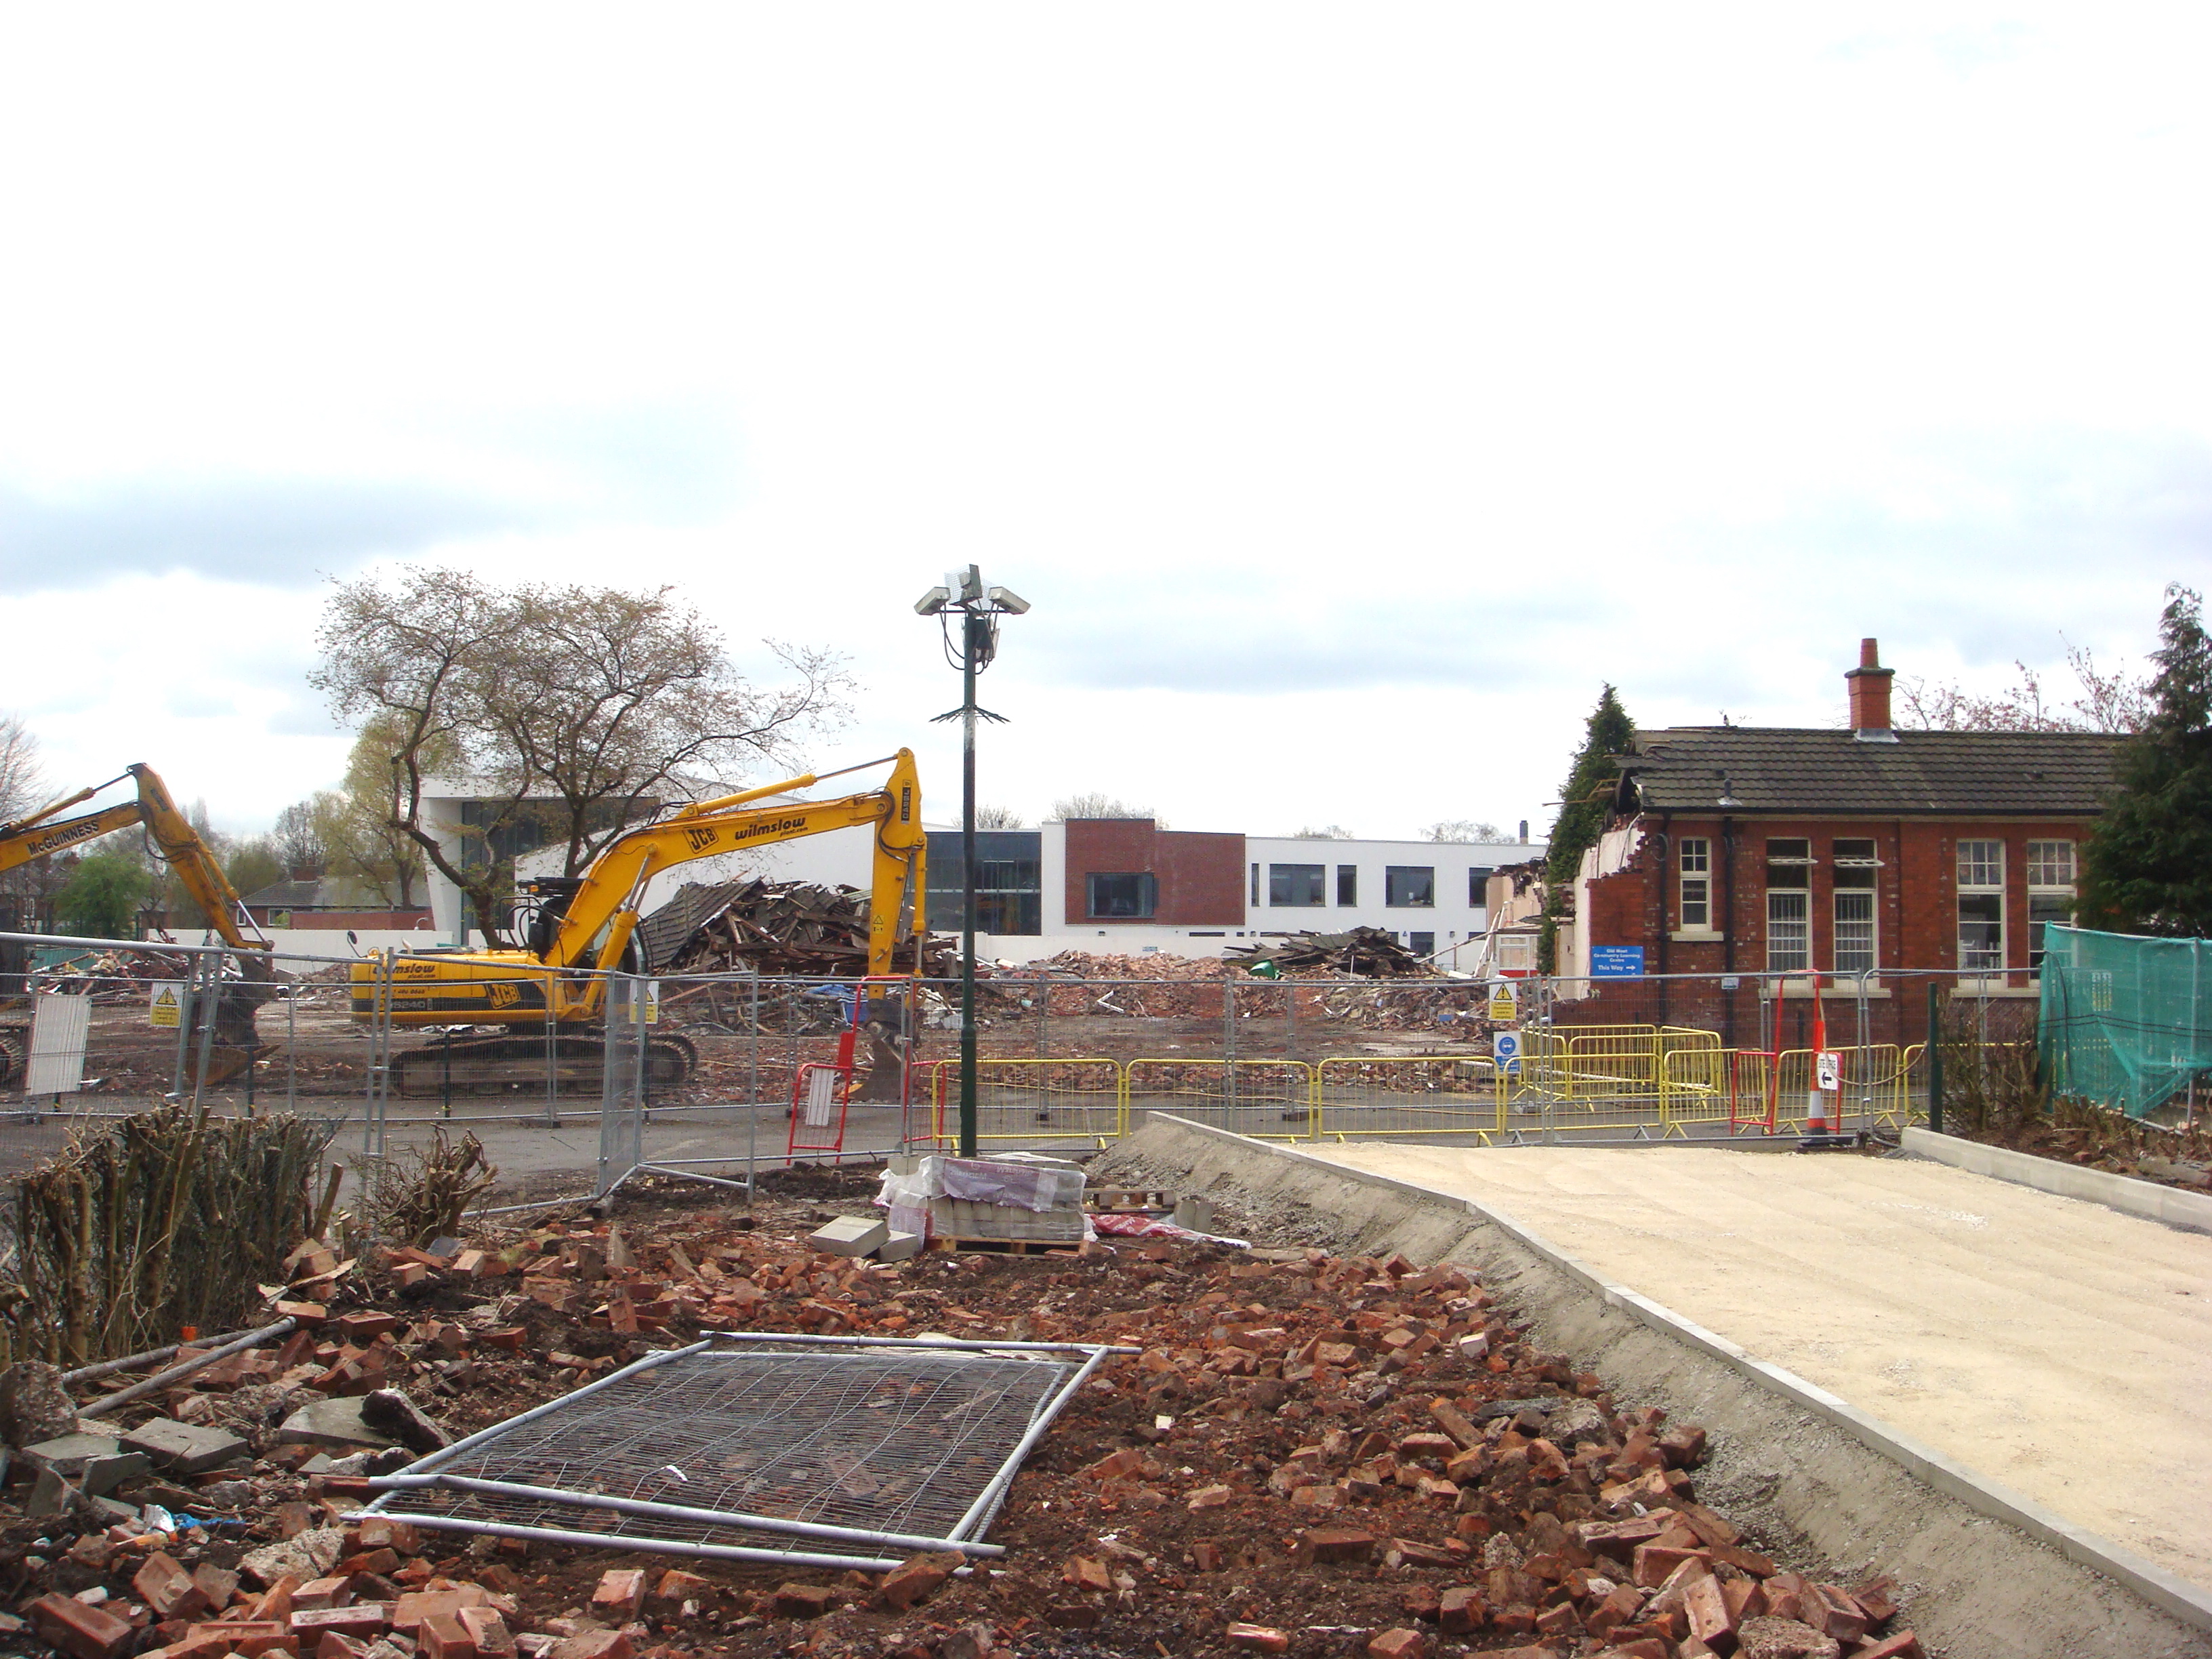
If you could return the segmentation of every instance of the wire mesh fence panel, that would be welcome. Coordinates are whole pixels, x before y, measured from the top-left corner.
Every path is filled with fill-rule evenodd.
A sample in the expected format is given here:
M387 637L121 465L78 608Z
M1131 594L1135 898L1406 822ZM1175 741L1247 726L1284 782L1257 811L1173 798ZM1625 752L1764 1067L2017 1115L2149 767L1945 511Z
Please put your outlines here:
M1508 1113L1494 1061L1478 1055L1410 1055L1402 1057L1340 1056L1322 1060L1316 1068L1316 1133L1321 1139L1377 1136L1425 1136L1474 1137L1487 1142L1504 1129Z
M1156 1109L1260 1139L1311 1139L1315 1133L1314 1070L1304 1062L1275 1059L1212 1060L1180 1058L1133 1060L1124 1067L1128 1127L1138 1127L1146 1114Z
M1121 1067L1111 1059L992 1059L977 1063L977 1141L1001 1146L1051 1145L1074 1141L1097 1146L1117 1138L1126 1132ZM960 1138L960 1065L957 1060L939 1060L928 1066L929 1144L939 1151L957 1146Z

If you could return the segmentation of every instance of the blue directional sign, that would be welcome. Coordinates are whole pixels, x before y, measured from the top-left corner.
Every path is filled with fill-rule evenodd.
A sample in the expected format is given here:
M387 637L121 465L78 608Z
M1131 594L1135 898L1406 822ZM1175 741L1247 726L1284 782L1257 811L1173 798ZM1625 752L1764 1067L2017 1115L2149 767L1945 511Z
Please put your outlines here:
M1590 950L1590 973L1592 977L1641 977L1644 972L1644 951L1642 946L1594 946Z

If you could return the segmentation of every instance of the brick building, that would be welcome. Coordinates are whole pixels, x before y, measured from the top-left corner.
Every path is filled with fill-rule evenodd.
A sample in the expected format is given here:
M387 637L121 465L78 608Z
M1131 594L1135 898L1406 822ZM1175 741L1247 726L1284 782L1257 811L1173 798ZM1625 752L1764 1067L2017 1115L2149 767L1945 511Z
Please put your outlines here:
M1830 731L1724 726L1643 732L1620 765L1613 825L1583 861L1571 935L1562 939L1562 973L1589 983L1593 1006L1625 1006L1627 987L1608 987L1607 974L1717 975L1711 984L1640 987L1646 1017L1721 1030L1730 1042L1759 1041L1762 1009L1788 1038L1804 1023L1816 974L1832 994L1864 970L1937 969L1948 993L2021 1000L2035 996L2045 925L2072 919L2082 843L2112 785L2117 736L2077 732L1894 731L1890 720L1890 677L1870 639L1847 677L1851 726ZM1918 1040L1925 1023L1925 982L1870 982L1874 1040Z

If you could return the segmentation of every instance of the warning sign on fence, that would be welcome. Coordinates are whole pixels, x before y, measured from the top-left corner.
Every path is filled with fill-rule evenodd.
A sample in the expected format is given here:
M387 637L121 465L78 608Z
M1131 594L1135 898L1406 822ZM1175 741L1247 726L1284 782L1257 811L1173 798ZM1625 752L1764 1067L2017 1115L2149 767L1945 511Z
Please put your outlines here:
M1492 987L1487 1010L1488 1018L1498 1022L1512 1022L1517 1019L1517 1000L1514 985L1509 981L1501 981Z
M154 1028L177 1029L180 1024L180 1004L179 988L177 982L156 981L150 987L149 1022Z

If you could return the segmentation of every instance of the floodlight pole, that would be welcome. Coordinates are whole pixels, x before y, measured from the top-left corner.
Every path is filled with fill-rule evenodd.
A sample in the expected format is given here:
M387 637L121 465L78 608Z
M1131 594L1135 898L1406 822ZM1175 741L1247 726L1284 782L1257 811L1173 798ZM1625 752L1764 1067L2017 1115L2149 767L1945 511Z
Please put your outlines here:
M977 1151L978 1122L975 956L976 925L975 792L977 633L990 627L985 617L963 612L962 661L963 685L963 735L962 836L963 891L962 1006L960 1037L959 1142L960 1156L972 1158Z
M963 892L960 1054L959 1153L965 1158L975 1155L978 1136L977 1072L975 970L977 898L975 837L975 750L978 719L1004 719L978 707L975 698L976 676L995 656L998 617L1025 613L1029 604L1002 586L985 586L979 568L971 564L964 571L949 574L945 584L926 593L915 607L919 614L939 617L946 626L947 654L952 653L950 617L959 617L957 661L963 675L963 703L956 712L963 725L962 887Z

